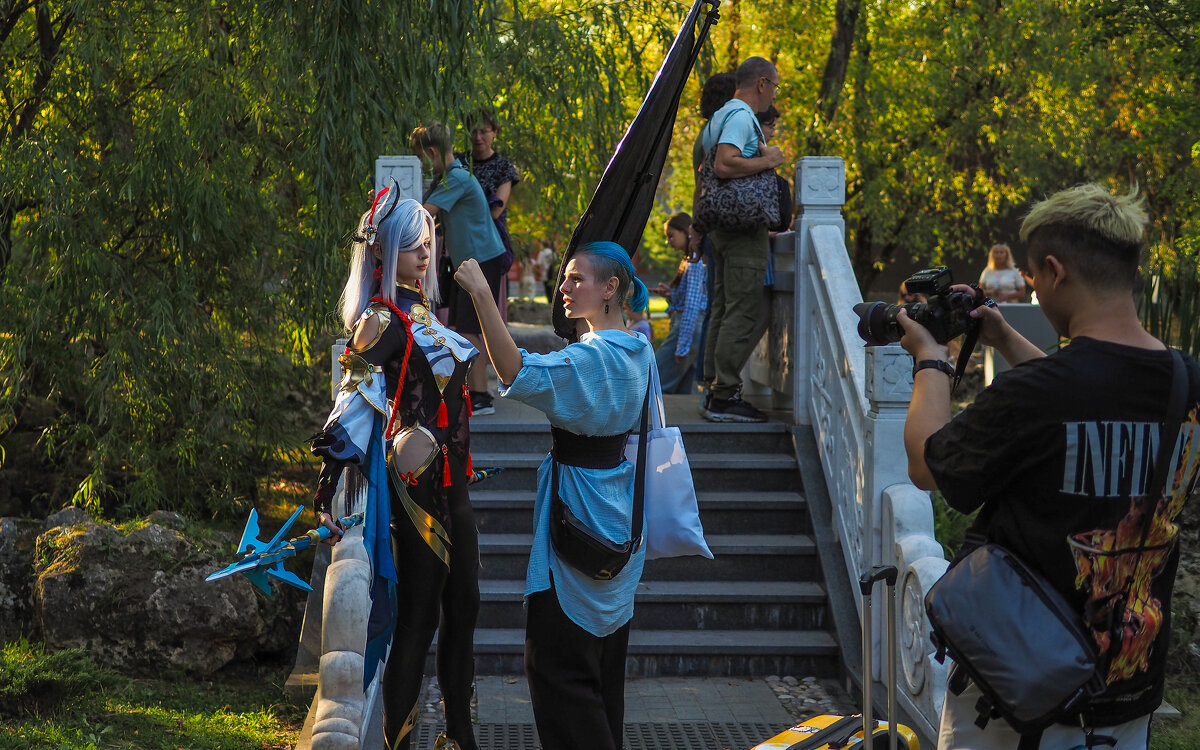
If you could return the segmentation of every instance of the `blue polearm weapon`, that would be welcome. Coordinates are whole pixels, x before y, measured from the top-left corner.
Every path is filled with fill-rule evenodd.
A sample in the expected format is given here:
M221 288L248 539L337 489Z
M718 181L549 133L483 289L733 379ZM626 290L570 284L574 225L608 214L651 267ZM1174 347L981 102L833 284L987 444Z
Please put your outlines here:
M284 560L328 538L332 532L325 525L311 530L301 536L288 540L282 538L305 507L300 505L269 542L264 542L258 539L260 532L257 510L252 508L236 554L243 556L238 561L206 577L205 581L213 581L238 573L245 575L254 585L268 595L272 593L270 582L272 578L306 591L313 591L311 586L284 567ZM363 522L364 514L358 513L336 521L344 530Z

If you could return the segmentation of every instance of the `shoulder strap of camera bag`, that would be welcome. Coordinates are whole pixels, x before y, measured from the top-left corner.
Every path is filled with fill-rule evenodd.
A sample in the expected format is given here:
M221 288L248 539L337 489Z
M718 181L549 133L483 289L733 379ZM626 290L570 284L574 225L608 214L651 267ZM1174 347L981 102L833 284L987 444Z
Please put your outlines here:
M1163 431L1160 437L1160 446L1147 496L1151 503L1156 503L1165 486L1170 467L1170 461L1182 424L1185 412L1187 391L1187 376L1186 367L1179 352L1172 348L1167 348L1172 356L1172 384ZM1154 513L1148 513L1143 517L1140 547L1144 546Z

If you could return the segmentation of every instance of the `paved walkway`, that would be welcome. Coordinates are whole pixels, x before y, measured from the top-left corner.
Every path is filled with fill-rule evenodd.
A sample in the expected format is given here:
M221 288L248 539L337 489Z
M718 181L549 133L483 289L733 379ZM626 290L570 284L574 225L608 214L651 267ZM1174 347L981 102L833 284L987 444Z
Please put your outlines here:
M625 750L748 750L808 717L829 713L846 715L855 711L854 705L834 683L813 678L690 677L665 677L657 678L628 678L625 693ZM477 679L475 704L471 707L481 750L540 750L526 681L523 676L482 676ZM413 748L427 748L442 727L440 696L435 680L427 678L421 699L422 715L415 732Z

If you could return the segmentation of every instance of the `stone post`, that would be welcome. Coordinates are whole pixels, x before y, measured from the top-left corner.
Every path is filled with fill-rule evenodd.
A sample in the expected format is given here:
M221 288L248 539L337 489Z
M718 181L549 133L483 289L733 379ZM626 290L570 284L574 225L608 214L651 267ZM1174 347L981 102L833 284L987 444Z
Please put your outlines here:
M892 537L892 530L884 528L884 507L883 489L893 485L908 482L906 453L903 442L903 433L907 410L912 394L912 357L897 344L865 347L865 386L868 408L863 420L863 432L865 451L862 461L864 476L863 496L870 504L869 512L862 514L867 526L863 531L868 566L897 563L895 549L885 549L884 539ZM885 607L879 606L872 609L874 617L873 632L876 637L872 662L876 670L875 678L880 679L880 670L884 665L887 624L884 618Z
M796 192L801 211L796 223L794 273L794 318L792 328L793 339L791 352L793 381L791 405L794 423L799 424L813 424L810 405L811 354L805 331L809 330L815 312L812 308L813 285L821 280L812 278L811 267L812 242L809 230L816 226L829 225L835 226L844 234L844 222L841 212L845 197L845 182L844 161L839 157L819 157L809 156L801 159L796 171Z
M421 200L423 191L421 162L419 158L411 155L391 156L381 155L376 159L374 184L376 193L383 188L388 177L394 177L398 184L402 195L407 198Z

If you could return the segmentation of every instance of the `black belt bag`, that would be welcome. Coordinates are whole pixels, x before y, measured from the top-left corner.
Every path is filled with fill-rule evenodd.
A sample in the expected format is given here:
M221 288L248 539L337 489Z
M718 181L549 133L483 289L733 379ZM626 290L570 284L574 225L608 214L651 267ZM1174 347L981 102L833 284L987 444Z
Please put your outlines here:
M561 498L558 491L558 462L589 468L613 468L622 463L624 446L629 433L614 436L592 437L580 436L552 427L555 447L552 451L551 507L550 534L554 550L559 559L595 580L607 581L619 574L640 546L643 520L644 485L648 392L642 411L635 483L631 539L619 544L594 531L575 515Z

